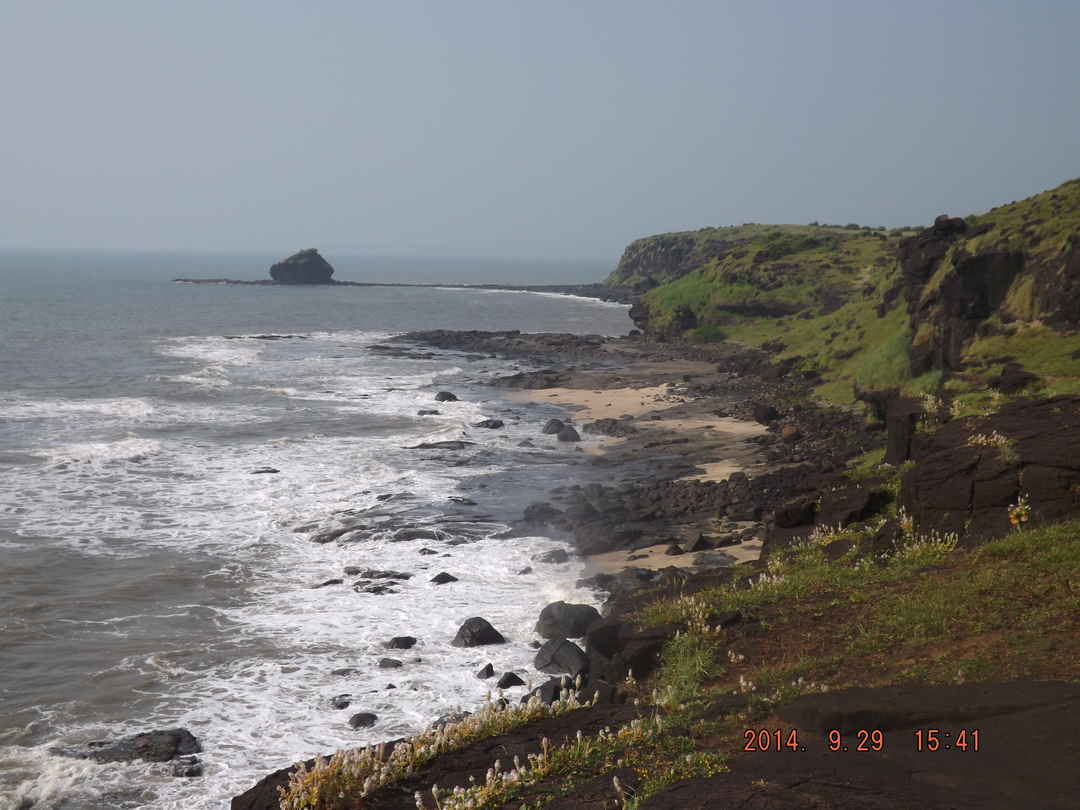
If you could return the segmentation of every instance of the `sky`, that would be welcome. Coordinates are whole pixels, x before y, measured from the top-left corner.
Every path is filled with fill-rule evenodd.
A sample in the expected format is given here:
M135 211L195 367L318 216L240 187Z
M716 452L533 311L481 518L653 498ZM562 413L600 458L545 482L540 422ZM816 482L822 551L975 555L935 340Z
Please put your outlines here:
M308 246L328 252L404 256L617 259L628 241L651 233L748 222L803 223L814 221L892 226L928 223L938 214L966 215L1031 195L1080 174L1080 3L1072 1L919 0L640 2L633 0L431 0L95 0L5 0L0 5L0 185L0 248L34 248L290 252Z

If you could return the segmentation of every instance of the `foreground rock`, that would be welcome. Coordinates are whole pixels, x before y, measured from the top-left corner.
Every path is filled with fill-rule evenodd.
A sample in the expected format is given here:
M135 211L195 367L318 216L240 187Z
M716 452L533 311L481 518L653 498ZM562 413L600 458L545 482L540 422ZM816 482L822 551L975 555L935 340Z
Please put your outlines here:
M505 639L487 620L480 617L473 617L466 620L460 627L451 644L458 647L470 647L505 643Z
M186 728L174 728L141 733L111 741L94 741L76 747L53 749L58 754L105 763L114 762L129 762L140 759L151 762L168 762L178 757L200 753L203 749L197 739Z
M572 642L565 639L554 639L544 644L537 653L534 660L534 665L539 671L551 674L567 674L573 677L587 673L589 668L589 661L582 649Z
M270 267L270 275L273 280L281 284L324 284L331 283L331 278L334 272L332 266L320 255L315 248L300 251Z
M561 601L557 601L546 606L541 612L535 628L536 633L546 639L571 638L579 638L585 635L590 625L600 621L601 617L597 609L589 605L568 603Z

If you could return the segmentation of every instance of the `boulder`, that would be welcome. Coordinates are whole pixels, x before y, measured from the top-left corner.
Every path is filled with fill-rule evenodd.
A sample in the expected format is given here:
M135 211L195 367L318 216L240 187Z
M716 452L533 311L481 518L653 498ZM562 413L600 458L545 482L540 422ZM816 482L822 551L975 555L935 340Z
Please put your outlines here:
M480 679L486 679L494 676L494 669L492 664L488 663L476 673L476 677Z
M440 572L433 577L430 581L436 584L447 584L447 583L459 581L457 577L445 572Z
M779 418L779 413L775 407L768 404L755 402L752 406L752 411L754 420L763 425L768 425Z
M381 658L378 662L378 668L391 669L401 668L404 664L401 660L390 658Z
M276 468L270 467L262 467L251 471L251 474L257 475L260 474L276 474L280 472L280 470Z
M551 678L528 694L522 697L521 704L527 703L534 696L539 698L542 703L550 705L556 701L564 692L573 690L573 685L570 678L564 675L559 677Z
M549 604L542 609L534 631L544 639L579 638L584 636L590 626L600 620L601 616L595 607L588 605L567 603L563 601L558 601Z
M565 428L565 423L558 419L551 419L543 426L542 433L546 435L556 435Z
M94 741L74 747L53 749L53 753L83 759L90 759L101 763L120 762L129 762L140 759L151 762L167 762L180 756L196 754L203 750L199 742L186 728L173 728L140 733L114 740Z
M473 422L472 427L476 428L493 429L499 429L505 426L503 420L497 419L486 419L474 424Z
M621 683L631 671L636 679L643 680L651 675L659 665L661 649L676 629L667 625L639 630L629 623L613 619L607 619L590 627L586 635L586 646L588 650L590 673L610 683Z
M416 413L421 416L432 415L439 415L440 411L436 409L421 409Z
M442 449L449 450L461 450L476 444L475 442L460 440L443 440L445 441L424 442L417 445L405 447L404 449L417 450L438 450Z
M554 674L560 674L564 673L574 677L588 672L589 666L589 659L581 648L572 642L565 639L553 639L541 646L534 659L534 665L538 671Z
M352 576L358 576L368 579L381 579L404 580L410 579L413 575L409 573L390 570L366 569L354 566L349 566L344 569L346 574Z
M506 672L501 676L496 685L498 689L505 689L517 686L523 686L527 684L519 676L512 672Z
M453 402L458 401L458 397L450 391L440 391L435 396L435 401L440 402Z
M338 585L343 584L344 580L340 578L332 578L324 581L320 583L309 586L310 589L317 589L329 586Z
M270 275L275 282L282 284L326 284L331 283L331 278L334 272L332 266L320 255L315 248L302 250L271 266Z
M372 727L378 719L376 714L369 712L360 712L351 716L348 721L350 726L355 729Z
M528 524L539 526L546 525L552 520L562 515L562 512L547 502L540 502L531 504L524 510L523 519Z
M584 425L582 429L586 433L603 435L613 437L624 437L638 433L637 427L628 420L624 419L604 418Z
M572 426L566 425L558 433L556 437L559 442L577 442L581 441L581 438L577 431Z
M505 639L487 620L480 617L473 617L466 620L460 627L451 643L452 646L463 647L470 647L505 643Z
M390 639L385 646L390 649L411 649L417 643L417 639L415 637L405 636L401 636Z
M537 562L557 564L565 563L569 561L569 555L564 549L554 549L547 552L535 555L531 559Z
M395 532L391 539L394 542L411 541L420 539L429 540L435 540L439 539L438 531L433 529L417 528L409 528L401 529Z
M331 707L336 710L342 710L348 707L351 703L351 694L342 694L332 697L330 700Z

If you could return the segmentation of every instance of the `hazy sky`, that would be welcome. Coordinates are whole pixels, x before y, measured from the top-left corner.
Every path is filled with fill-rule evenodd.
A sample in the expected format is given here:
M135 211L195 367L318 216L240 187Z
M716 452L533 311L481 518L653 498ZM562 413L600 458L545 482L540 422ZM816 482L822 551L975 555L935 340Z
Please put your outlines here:
M0 246L283 251L316 245L326 251L439 256L595 257L615 262L627 241L652 232L747 222L926 223L939 213L967 214L1029 195L1080 174L1080 2L939 0L636 2L629 0L437 0L294 0L4 0L0 5L0 184Z

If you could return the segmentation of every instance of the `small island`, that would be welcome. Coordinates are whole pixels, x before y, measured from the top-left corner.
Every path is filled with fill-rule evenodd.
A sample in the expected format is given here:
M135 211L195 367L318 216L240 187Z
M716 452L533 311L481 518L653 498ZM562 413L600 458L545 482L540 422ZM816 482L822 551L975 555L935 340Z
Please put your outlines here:
M330 284L334 271L333 267L323 258L315 247L302 250L271 266L270 275L274 281L283 284Z

